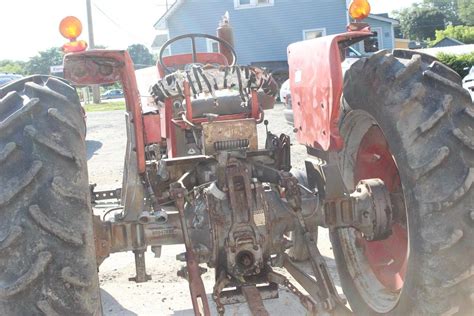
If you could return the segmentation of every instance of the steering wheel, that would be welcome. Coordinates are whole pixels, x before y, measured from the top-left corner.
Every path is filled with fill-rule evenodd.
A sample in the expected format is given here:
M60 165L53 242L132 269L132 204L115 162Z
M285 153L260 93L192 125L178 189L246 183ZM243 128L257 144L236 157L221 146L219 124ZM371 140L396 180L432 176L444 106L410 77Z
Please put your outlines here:
M195 38L205 38L213 40L218 42L222 44L231 52L232 56L232 61L229 66L234 66L236 63L236 53L233 47L226 41L218 37L212 35L197 33L190 33L175 37L171 39L164 43L160 50L159 55L159 63L162 68L167 74L172 72L164 63L163 59L163 55L166 49L173 43L182 39L187 38L191 39L192 47L192 62L197 64L197 55Z

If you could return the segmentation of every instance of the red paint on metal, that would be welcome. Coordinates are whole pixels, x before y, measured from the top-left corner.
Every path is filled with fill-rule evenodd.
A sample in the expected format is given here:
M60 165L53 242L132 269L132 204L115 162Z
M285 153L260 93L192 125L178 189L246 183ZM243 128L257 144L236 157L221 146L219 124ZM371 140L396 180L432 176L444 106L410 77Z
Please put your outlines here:
M178 54L180 55L175 55L164 57L163 60L164 64L169 68L183 69L185 65L193 63L193 58L192 54ZM208 64L217 64L227 66L228 64L227 58L221 53L197 53L197 63ZM158 62L157 65L160 77L163 78L166 74Z
M162 119L162 136L167 139L168 154L170 158L176 157L177 153L176 134L176 128L185 129L189 128L189 124L183 120L178 118L173 118L172 104L173 99L168 97L165 101L164 115L161 115ZM259 110L259 104L257 91L251 91L252 96L251 109L250 113L243 113L227 115L221 115L214 119L214 121L218 121L235 120L249 118L253 118L258 121L261 121L261 114ZM194 124L199 124L210 121L208 118L193 118L192 98L189 84L186 80L184 83L184 90L186 113L186 120Z
M145 144L149 144L160 143L161 141L161 122L160 115L156 113L157 114L153 113L154 114L147 114L143 116L144 127L145 133Z
M259 101L258 94L256 90L252 90L251 93L251 116L257 120L259 119Z
M121 50L91 50L89 51L69 54L65 56L64 63L64 72L65 78L76 84L83 85L112 83L118 81L122 83L126 105L126 110L132 114L133 124L135 136L135 149L137 156L138 171L140 174L145 172L144 137L144 133L142 113L140 97L137 85L134 67L133 63L127 51Z
M397 216L403 219L393 224L391 236L384 240L368 242L363 238L359 238L357 242L364 249L364 253L372 270L379 281L388 289L392 291L400 290L403 286L406 270L408 255L408 238L406 216ZM401 192L402 188L398 169L385 138L382 132L378 126L372 126L364 136L361 142L357 156L354 176L357 184L358 180L373 178L379 178L383 180L388 190L392 193Z
M81 40L79 41L72 41L64 44L62 47L63 52L65 53L82 52L86 50L88 46L88 45L85 41Z
M341 64L341 52L339 48L339 43L348 40L366 37L371 32L365 31L355 31L303 41L292 44L288 47L288 56L291 93L295 127L298 131L297 138L300 143L316 148L326 150L340 150L344 144L339 132L338 125L340 110L340 101L342 93L343 79Z

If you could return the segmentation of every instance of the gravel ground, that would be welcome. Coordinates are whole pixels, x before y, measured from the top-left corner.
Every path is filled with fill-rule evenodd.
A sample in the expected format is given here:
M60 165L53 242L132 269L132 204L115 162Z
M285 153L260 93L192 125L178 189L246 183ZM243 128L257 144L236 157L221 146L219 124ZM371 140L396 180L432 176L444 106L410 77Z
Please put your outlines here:
M138 284L127 280L135 274L134 258L132 252L113 254L100 266L99 273L103 306L105 315L193 315L187 282L175 275L183 263L175 261L175 256L184 251L184 246L163 246L161 258L154 258L151 252L146 253L147 272L153 277L149 282ZM90 183L97 183L97 190L114 189L121 186L126 137L125 130L125 119L122 111L113 111L109 112L96 112L88 113L87 123L88 127L87 141L89 175ZM306 152L304 146L296 144L291 127L287 125L282 114L283 106L279 104L273 109L264 113L269 123L268 129L276 134L285 133L291 136L294 143L292 147L292 163L295 169L303 169ZM271 315L305 315L305 309L300 305L299 300L285 289L279 289L280 299L264 301L265 306ZM329 239L326 230L320 228L319 241L320 251L325 257L340 293L341 292ZM214 282L214 273L213 268L203 275L203 279L211 306L212 315L217 315L211 295ZM226 305L226 315L251 315L246 304ZM258 130L261 143L265 141L265 127L261 124ZM301 267L311 274L309 265L303 263Z

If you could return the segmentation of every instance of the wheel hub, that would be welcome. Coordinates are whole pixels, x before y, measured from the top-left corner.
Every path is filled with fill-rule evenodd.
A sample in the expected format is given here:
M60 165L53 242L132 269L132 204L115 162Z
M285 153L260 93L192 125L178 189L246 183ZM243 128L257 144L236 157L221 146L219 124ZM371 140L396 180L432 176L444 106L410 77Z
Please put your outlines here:
M407 226L404 202L397 197L403 196L402 188L397 166L384 136L379 127L374 125L368 131L364 136L361 142L357 156L355 172L355 180L359 181L363 179L374 178L378 178L383 181L392 198L393 210L393 220L391 224L391 234L386 239L375 241L370 241L363 237L362 234L357 234L357 244L361 247L371 269L380 283L386 288L391 291L399 291L403 286L405 277L408 254L408 239Z

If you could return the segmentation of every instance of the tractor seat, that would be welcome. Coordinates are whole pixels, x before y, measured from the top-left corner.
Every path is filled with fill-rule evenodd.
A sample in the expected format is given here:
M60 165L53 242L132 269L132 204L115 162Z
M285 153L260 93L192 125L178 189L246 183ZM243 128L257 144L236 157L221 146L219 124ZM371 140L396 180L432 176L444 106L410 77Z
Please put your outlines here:
M218 101L217 106L214 98L209 94L199 96L195 99L192 100L192 113L193 118L203 118L209 113L220 115L229 115L245 113L249 113L251 108L250 106L242 106L243 101L240 95L237 91L226 90L220 91L215 91L216 97Z
M251 113L251 106L242 106L243 102L241 97L238 91L222 90L215 92L216 96L218 99L218 104L216 107L214 98L208 94L204 97L199 97L192 100L193 118L203 118L209 113L220 115L229 115L245 113ZM262 110L272 109L275 102L275 98L266 94L262 90L257 92L259 104Z

